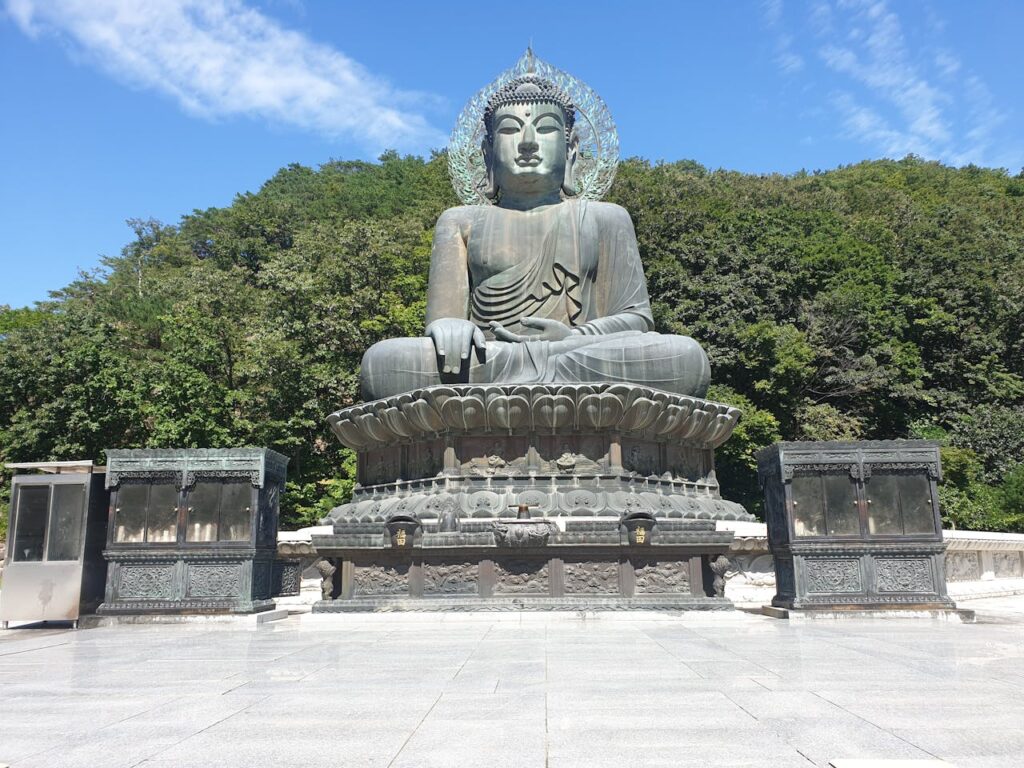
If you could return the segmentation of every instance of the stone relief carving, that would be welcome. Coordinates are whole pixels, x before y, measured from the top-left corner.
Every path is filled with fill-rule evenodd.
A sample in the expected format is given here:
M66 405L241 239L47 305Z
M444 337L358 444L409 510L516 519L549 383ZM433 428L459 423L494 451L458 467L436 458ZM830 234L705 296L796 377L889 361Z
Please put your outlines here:
M624 446L625 455L623 463L626 470L635 472L644 477L657 474L659 469L659 459L657 446L640 443L632 443L628 447Z
M1018 552L994 552L993 556L994 574L996 578L1019 578L1022 574L1021 554Z
M118 593L120 598L154 599L172 599L174 595L173 591L175 572L175 565L121 565L120 570L120 576Z
M543 546L547 544L550 536L555 529L551 522L541 522L525 523L514 522L493 524L493 534L496 545L500 547L528 547Z
M931 479L939 479L939 465L934 462L888 462L872 461L865 464L866 476L870 476L872 471L897 472L910 472L914 470L925 470Z
M375 485L390 482L399 477L400 473L398 449L372 451L361 464L364 469L366 484Z
M806 474L815 474L830 473L837 474L844 471L853 479L864 480L863 469L861 463L826 463L787 464L782 467L782 478L788 481L793 479L795 473Z
M720 555L711 562L710 565L711 570L714 575L713 582L713 590L716 597L724 597L726 581L726 576L731 564L729 559L723 555Z
M428 519L437 518L449 499L462 518L495 518L508 516L510 506L529 494L531 510L546 516L587 517L603 515L619 517L624 511L654 511L658 518L689 518L751 521L753 517L738 504L709 495L676 486L663 489L657 494L644 491L650 481L646 480L637 485L627 485L604 489L594 483L590 484L591 490L569 485L563 488L534 488L520 493L477 489L475 485L450 490L424 489L397 499L393 495L384 500L369 498L357 487L353 501L334 508L323 523L382 522L395 514L406 514Z
M109 471L106 478L106 486L111 489L124 483L137 484L161 484L165 483L172 484L179 488L182 486L182 471L154 469L129 470Z
M437 564L425 563L423 567L424 587L424 594L436 594L440 595L459 594L476 594L478 590L478 565L474 563L463 563Z
M231 565L189 565L187 576L187 596L192 597L226 597L237 595L240 590L241 574L241 565L233 564Z
M294 596L300 594L301 588L302 561L296 560L275 561L273 573L273 596Z
M981 572L978 553L953 551L947 552L945 564L947 581L968 581L980 579Z
M441 471L441 457L444 447L433 442L427 442L420 445L409 446L409 473L411 477L423 478L436 476Z
M807 586L807 591L813 593L840 593L859 592L863 591L859 561L855 559L835 559L804 560L804 570Z
M546 594L548 590L548 566L547 562L520 560L495 561L494 567L496 579L494 591L501 594L515 594L538 593Z
M635 577L635 594L689 593L690 589L688 562L661 562L653 560L633 561Z
M619 593L619 564L614 562L587 562L564 562L564 587L567 594L582 594Z
M374 565L358 566L354 567L354 594L406 594L409 590L408 574L409 566L405 564L391 566L378 566Z
M929 560L924 558L875 558L877 590L885 592L933 592L934 588L931 565Z
M333 598L334 587L334 583L333 579L337 569L336 566L326 559L322 558L317 560L314 566L321 577L321 596L323 600L329 600Z
M194 487L197 481L206 480L216 481L235 478L249 481L250 485L255 488L261 487L261 471L258 467L249 469L188 469L184 474L183 484L186 489Z

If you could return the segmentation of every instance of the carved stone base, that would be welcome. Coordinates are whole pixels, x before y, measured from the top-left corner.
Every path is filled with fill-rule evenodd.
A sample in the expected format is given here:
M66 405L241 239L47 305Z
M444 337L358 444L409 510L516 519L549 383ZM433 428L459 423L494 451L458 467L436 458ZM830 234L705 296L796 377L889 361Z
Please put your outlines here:
M474 520L461 522L458 531L441 531L438 524L422 524L398 547L384 524L360 523L339 524L334 535L313 537L318 553L339 563L327 590L334 599L317 602L313 611L422 610L594 610L640 608L683 610L732 608L716 586L715 570L732 541L733 533L716 531L713 521L658 520L648 515L643 526L600 520L507 519L494 521Z
M944 543L899 542L882 544L855 543L842 545L802 544L776 553L777 594L772 601L773 606L790 609L827 609L848 610L853 608L878 609L906 608L921 610L955 608L955 604L946 594L943 558Z
M275 607L271 598L274 564L273 551L226 550L179 552L170 550L145 552L108 550L105 554L108 564L108 575L105 599L96 612L101 615L247 613L262 612Z
M740 411L712 402L626 384L537 385L431 387L338 411L328 419L340 441L358 453L358 482L351 502L333 510L323 524L333 524L333 536L313 536L313 548L339 566L325 577L323 594L334 597L316 604L314 611L372 610L657 609L729 608L710 565L730 547L732 533L715 531L715 520L751 520L740 505L721 499L714 469L714 449L730 435Z
M730 436L740 412L726 405L626 384L564 385L533 385L432 387L340 410L327 418L340 441L358 453L358 482L351 502L334 509L322 523L383 522L395 516L412 516L424 522L509 516L509 508L527 504L533 516L618 518L632 512L649 512L659 518L753 520L739 504L721 499L714 469L714 449Z
M722 599L689 596L639 597L634 598L614 597L577 597L565 596L560 598L529 596L525 597L494 597L489 599L473 598L463 599L447 598L403 599L383 599L370 597L318 602L313 607L313 613L381 612L420 612L443 611L461 612L476 611L609 611L632 610L681 611L702 610L730 610L734 607L729 601Z

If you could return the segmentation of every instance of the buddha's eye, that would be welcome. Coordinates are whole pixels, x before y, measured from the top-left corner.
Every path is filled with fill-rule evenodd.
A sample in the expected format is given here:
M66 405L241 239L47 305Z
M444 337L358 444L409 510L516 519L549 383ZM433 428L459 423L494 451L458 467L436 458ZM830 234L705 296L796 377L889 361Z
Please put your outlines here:
M537 127L536 130L539 133L544 134L548 134L559 131L561 130L559 126L552 124L544 124Z
M505 116L497 122L497 131L499 134L510 135L516 134L520 131L522 126L521 122L510 116Z

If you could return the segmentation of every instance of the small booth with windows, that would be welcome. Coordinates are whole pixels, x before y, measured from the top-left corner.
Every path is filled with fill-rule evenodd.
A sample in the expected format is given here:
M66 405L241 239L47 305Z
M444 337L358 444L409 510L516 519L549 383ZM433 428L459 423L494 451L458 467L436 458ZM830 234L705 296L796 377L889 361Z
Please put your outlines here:
M236 448L228 449L158 449L108 450L107 485L111 493L109 534L105 556L109 564L105 600L97 612L106 615L166 613L248 613L271 609L280 494L284 487L288 458L266 448Z
M0 592L0 621L5 629L11 621L71 621L77 625L80 616L93 612L102 601L106 574L106 563L102 554L106 536L108 493L104 486L104 467L97 467L90 461L7 463L6 468L13 471L7 549Z
M781 442L758 453L759 480L764 493L769 542L775 565L777 592L772 606L793 609L893 608L950 609L955 607L946 593L943 540L937 490L941 469L938 443L917 440L818 442Z

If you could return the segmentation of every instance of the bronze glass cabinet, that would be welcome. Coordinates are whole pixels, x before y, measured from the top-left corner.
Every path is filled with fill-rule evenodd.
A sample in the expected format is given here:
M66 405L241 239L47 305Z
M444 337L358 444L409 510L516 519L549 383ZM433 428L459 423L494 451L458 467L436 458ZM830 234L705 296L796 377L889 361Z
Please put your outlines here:
M938 444L927 441L786 442L776 444L759 452L759 478L765 497L769 542L775 564L777 592L772 605L787 608L954 608L952 601L947 597L944 572L944 550L937 492L941 471Z
M111 491L109 534L105 555L109 563L105 600L99 614L177 613L248 613L270 609L279 509L279 496L284 487L287 458L265 448L213 449L108 450L107 484Z
M13 471L7 555L3 573L3 589L0 593L0 618L5 628L10 621L43 621L60 620L77 622L80 616L94 611L102 599L106 568L102 553L106 530L107 492L104 487L103 468L95 467L91 461L7 464Z

